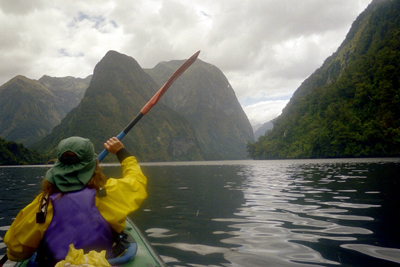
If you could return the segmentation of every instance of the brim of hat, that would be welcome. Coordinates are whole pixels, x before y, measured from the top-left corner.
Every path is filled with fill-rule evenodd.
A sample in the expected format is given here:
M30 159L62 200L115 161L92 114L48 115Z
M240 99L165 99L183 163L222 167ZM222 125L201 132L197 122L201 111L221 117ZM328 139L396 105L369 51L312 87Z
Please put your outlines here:
M51 169L47 171L45 179L57 187L60 191L65 193L67 192L76 191L80 190L85 187L92 177L96 167L96 161L95 157L92 161L86 162L82 162L74 164L64 164L57 160Z

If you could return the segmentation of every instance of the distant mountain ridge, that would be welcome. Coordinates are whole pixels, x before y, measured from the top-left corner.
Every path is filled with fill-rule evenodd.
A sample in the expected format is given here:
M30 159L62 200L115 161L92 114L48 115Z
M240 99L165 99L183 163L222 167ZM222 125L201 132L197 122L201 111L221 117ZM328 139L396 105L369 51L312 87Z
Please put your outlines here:
M84 93L90 80L85 80L73 78L53 78L46 75L37 81L18 75L0 87L0 136L8 140L12 140L23 144L29 146L38 141L51 131L53 127L60 123L62 118L74 107L78 104ZM65 82L66 80L70 81L62 89L52 86L56 82Z
M180 77L159 102L132 130L124 139L124 144L142 161L204 160L225 159L241 159L246 157L246 142L252 141L251 126L225 77L217 68L200 61L195 63ZM158 82L162 80L166 81L170 73L176 70L175 63L179 66L181 62L163 63L166 67L161 68L158 79L151 70L144 71L134 58L110 50L96 66L89 86L79 105L70 111L60 124L54 128L52 132L39 142L33 146L43 153L53 153L56 146L61 139L74 135L90 138L94 144L97 152L102 150L102 145L107 138L118 134L140 110L160 87ZM178 105L173 99L181 96L186 96L186 101L180 101ZM209 88L209 80L216 81L217 85ZM205 87L199 87L202 83L207 83ZM106 161L113 158L109 157Z
M270 120L269 122L267 122L261 125L261 127L260 127L255 131L254 132L254 139L256 140L261 136L266 134L266 132L273 129L273 124Z
M57 77L52 77L45 75L38 80L38 81L48 88L49 88L60 102L60 108L64 111L64 116L73 108L77 106L83 97L89 85L93 75L90 75L84 79L80 78L75 78L70 76L61 78Z
M257 142L248 146L249 155L256 159L298 158L345 157L377 157L400 156L400 1L395 0L374 0L367 8L354 22L344 41L335 53L324 61L322 66L306 79L296 91L282 113L274 122L274 129L261 137Z

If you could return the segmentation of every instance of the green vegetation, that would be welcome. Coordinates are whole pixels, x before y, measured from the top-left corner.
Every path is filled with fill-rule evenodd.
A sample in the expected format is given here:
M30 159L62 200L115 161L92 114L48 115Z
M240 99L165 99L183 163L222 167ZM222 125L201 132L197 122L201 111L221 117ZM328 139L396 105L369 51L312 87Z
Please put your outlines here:
M338 51L325 61L322 67L309 77L298 89L279 117L273 121L274 125L273 130L268 132L254 143L248 143L247 147L250 157L256 159L291 158L352 157L377 157L400 156L400 1L375 1L358 17Z
M240 105L232 88L224 74L217 67L197 59L195 63L172 85L168 92L163 98L164 103L170 108L182 115L193 130L195 136L203 158L209 160L232 159L242 159L246 158L246 142L254 140L252 129L247 117ZM171 61L158 64L153 70L146 70L160 87L184 61Z
M79 103L90 81L90 77L84 80L70 77L60 78L54 78L45 76L37 81L18 75L0 87L0 136L8 140L12 140L23 144L28 147L38 141L51 131L53 127L60 123L62 118L74 107Z
M17 165L36 164L40 164L45 162L45 158L41 155L35 150L30 150L26 148L21 144L11 141L6 141L0 137L0 165Z

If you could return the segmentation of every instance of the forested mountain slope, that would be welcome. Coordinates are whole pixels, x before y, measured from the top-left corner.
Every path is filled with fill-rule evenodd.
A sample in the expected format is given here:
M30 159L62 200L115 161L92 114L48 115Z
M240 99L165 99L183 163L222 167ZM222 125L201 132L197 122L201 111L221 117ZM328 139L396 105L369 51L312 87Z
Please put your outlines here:
M168 92L163 98L164 103L169 107L183 116L187 121L194 132L200 148L204 157L209 160L220 159L241 159L246 158L246 143L254 140L251 125L238 100L233 89L224 74L216 66L197 59L195 63L172 85ZM159 63L154 69L146 70L161 87L164 83L183 62L179 60Z
M82 79L70 77L57 78L45 76L38 80L34 80L20 75L18 75L0 87L0 136L9 141L13 141L21 143L28 147L41 139L51 131L65 116L72 108L78 105L90 81L90 75L87 79Z
M273 121L275 127L255 143L247 145L250 157L257 159L286 158L354 157L400 156L400 1L396 0L375 0L368 7L355 21L341 46L331 57L327 58L323 65L301 84L280 116Z

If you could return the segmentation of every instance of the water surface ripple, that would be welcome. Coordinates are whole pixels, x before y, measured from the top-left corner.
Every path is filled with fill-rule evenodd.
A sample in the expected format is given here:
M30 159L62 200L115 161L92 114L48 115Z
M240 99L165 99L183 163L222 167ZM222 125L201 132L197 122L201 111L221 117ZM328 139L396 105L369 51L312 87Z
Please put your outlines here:
M400 159L335 159L328 160L234 161L212 162L154 163L142 164L142 168L149 180L148 189L149 196L139 211L131 216L169 266L396 266L400 265L400 220L398 215L400 200L400 184L397 177L400 172ZM37 193L45 168L0 168L0 181L3 191L0 200L0 231L2 237L17 213ZM103 170L108 176L120 176L119 167L110 165ZM4 244L0 242L0 249L4 254Z
M176 166L164 173L175 185L182 186L186 189L175 192L170 188L165 191L173 194L162 201L175 201L169 217L162 222L168 234L178 234L173 237L149 236L165 254L169 254L170 265L183 266L389 266L397 266L400 261L399 219L397 215L399 199L398 195L399 185L397 178L400 169L398 159L376 160L351 160L316 160L243 162L238 164L222 163L205 166ZM161 189L160 194L167 193Z

